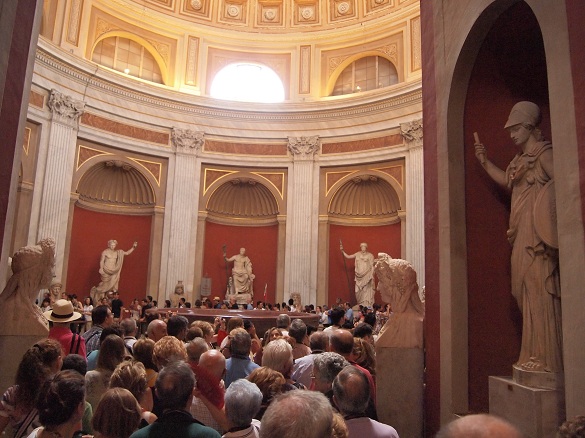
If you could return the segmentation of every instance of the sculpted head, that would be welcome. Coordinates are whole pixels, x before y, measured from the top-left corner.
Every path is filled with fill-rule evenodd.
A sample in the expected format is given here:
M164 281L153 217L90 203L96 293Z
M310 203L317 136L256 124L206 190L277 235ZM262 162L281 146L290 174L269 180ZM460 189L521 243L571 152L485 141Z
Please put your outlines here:
M415 288L418 291L417 279L416 272L412 266L408 261L401 259L394 259L385 254L381 257L379 253L379 258L376 263L376 272L380 280L378 285L384 302L392 302L393 298L392 294L396 291L402 294Z
M12 260L11 268L14 274L19 276L19 283L20 287L26 286L27 290L26 293L30 292L36 294L39 288L49 288L54 275L55 253L55 241L51 238L47 238L38 242L37 245L24 247L19 250L13 255ZM34 283L30 283L34 278Z
M363 242L360 245L361 252L362 251L364 252L367 251L368 245L367 243Z
M118 241L117 240L113 240L113 239L108 241L108 247L113 250L116 248L118 242L116 242Z
M242 247L241 249L240 247L240 255L244 256L246 252L246 249Z

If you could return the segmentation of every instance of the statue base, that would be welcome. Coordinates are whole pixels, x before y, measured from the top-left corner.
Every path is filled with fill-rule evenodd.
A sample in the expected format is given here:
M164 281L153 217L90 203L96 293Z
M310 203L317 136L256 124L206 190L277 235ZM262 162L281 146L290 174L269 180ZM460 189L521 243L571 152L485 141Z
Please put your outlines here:
M539 371L528 371L521 368L514 364L513 369L513 380L518 384L534 388L555 390L564 388L564 375L561 373L554 373Z
M248 293L241 293L237 294L227 294L225 299L229 301L233 296L235 298L238 305L242 305L246 306L248 303L248 301L252 299L252 295Z
M423 428L424 360L424 352L422 348L401 348L383 347L376 345L376 398L377 412L379 421L393 426L401 437L423 438Z
M559 426L565 419L564 389L547 389L531 387L523 385L509 377L503 377L489 376L489 409L490 413L505 419L519 428L524 435L531 438L550 438L554 437Z

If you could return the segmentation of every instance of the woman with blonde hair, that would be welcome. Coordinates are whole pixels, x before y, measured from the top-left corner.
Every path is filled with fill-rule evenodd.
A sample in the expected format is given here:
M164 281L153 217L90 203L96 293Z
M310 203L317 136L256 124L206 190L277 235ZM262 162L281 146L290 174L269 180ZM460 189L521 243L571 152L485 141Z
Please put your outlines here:
M188 357L185 344L174 336L169 336L167 335L156 342L153 349L153 360L159 371L168 364L180 360L187 361Z
M279 372L267 367L260 367L253 370L246 379L258 386L263 396L262 403L260 409L254 418L261 420L264 413L271 402L276 396L284 392L286 383L286 380L283 375Z
M96 438L128 438L138 427L141 420L141 409L136 399L131 392L124 388L115 387L106 391L102 397L93 416L92 423Z
M134 360L125 360L116 367L110 379L110 388L124 388L131 392L140 405L141 409L141 426L145 426L154 422L157 418L151 411L153 408L153 395L151 389L148 385L146 371L144 366L141 362Z
M154 389L155 384L158 373L158 369L153 360L153 352L155 343L152 339L146 338L141 338L135 343L133 348L134 358L143 364L146 370L147 383L149 388Z

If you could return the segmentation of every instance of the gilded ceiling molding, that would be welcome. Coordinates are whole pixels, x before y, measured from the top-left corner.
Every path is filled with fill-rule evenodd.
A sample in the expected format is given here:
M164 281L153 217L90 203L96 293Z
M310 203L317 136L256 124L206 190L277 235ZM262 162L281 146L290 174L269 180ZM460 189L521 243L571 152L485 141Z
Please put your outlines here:
M159 187L161 182L162 176L162 163L147 160L137 159L138 158L126 157L130 160L138 164L144 168L148 172L152 175L156 182Z
M300 55L299 78L299 94L310 94L310 85L311 63L311 46L300 46Z
M174 152L180 152L197 154L203 147L205 140L203 132L186 129L177 128L173 127L171 139Z
M64 94L54 89L52 89L49 97L48 106L52 113L54 118L57 117L58 120L64 123L70 124L76 124L79 119L83 114L85 110L85 102L75 100L70 96Z
M199 47L200 39L195 37L189 36L188 40L187 61L185 77L185 84L190 85L197 85L197 69L199 53Z
M406 144L412 147L422 146L423 142L423 128L422 119L416 120L400 124L401 134L405 140Z
M204 196L214 182L222 178L224 178L230 175L239 172L237 171L232 171L220 169L209 168L205 168L204 172L203 191Z
M422 66L421 25L421 20L419 16L411 20L411 39L412 63L411 67L412 71L420 70Z
M312 159L319 152L320 146L320 140L319 136L311 136L309 137L288 137L288 142L287 146L292 155L294 159L299 159L303 160Z
M328 196L330 191L335 185L339 181L348 175L354 172L352 169L347 171L340 171L326 172L325 177L326 182L325 187L326 185L326 191L325 196Z
M386 174L393 178L399 185L400 187L404 188L404 167L401 163L400 165L391 166L379 168L374 168L372 169Z
M274 187L280 195L281 199L284 199L285 176L284 172L251 172L251 173L260 177L264 179Z

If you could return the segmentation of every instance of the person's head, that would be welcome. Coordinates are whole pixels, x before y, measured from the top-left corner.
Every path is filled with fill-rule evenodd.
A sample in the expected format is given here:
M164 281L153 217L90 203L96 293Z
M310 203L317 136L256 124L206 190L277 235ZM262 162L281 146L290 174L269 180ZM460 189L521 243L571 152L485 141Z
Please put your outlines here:
M198 327L203 332L203 336L206 341L206 342L210 343L215 333L214 334L214 329L213 327L209 322L200 320L196 320L191 323L191 327Z
M508 422L498 417L487 414L476 414L463 416L443 426L437 434L435 438L484 438L493 437L522 438L522 433L515 427Z
M257 306L256 304L257 309L262 309L264 308L264 304L263 301L259 300L258 302L257 300Z
M173 336L182 341L184 341L186 336L189 325L188 319L184 316L178 315L173 315L168 319L167 324L167 333L169 336Z
M327 351L329 348L329 337L327 333L322 331L316 331L310 335L309 340L309 346L312 353L315 353Z
M298 319L293 319L289 327L288 331L290 336L295 339L296 343L303 343L307 335L307 326L302 320L297 318Z
M354 343L353 340L353 336L351 332L347 330L343 329L335 329L330 332L330 347L331 351L338 353L348 359L352 352Z
M79 319L82 315L78 312L74 311L73 303L70 301L59 299L54 302L51 310L49 310L43 313L46 318L56 324L62 325L66 325L72 321Z
M225 395L225 411L227 419L232 427L247 427L251 424L252 420L260 409L263 397L259 387L245 379L240 379L231 383L227 389Z
M119 335L110 334L100 343L99 352L96 369L113 371L119 363L123 361L127 354L127 350L123 340Z
M203 332L200 328L195 326L190 326L192 327L189 327L185 336L185 342L188 342L197 338L199 338L205 341L203 338Z
M290 325L290 316L287 314L281 314L277 316L276 327L278 328L287 330Z
M15 383L17 388L16 395L16 406L28 409L33 407L38 396L38 390L45 380L60 370L62 363L62 348L59 342L53 339L45 339L35 344L25 352L17 369Z
M204 368L211 373L211 374L219 379L223 377L226 369L226 360L223 354L218 350L212 349L206 351L202 353L199 359L199 367Z
M244 323L242 318L240 317L233 317L228 320L226 329L229 334L230 332L236 328L242 328L244 327Z
M137 429L141 419L141 408L136 399L131 392L124 388L119 387L115 387L107 390L101 398L92 418L92 424L94 431L99 433L102 437L113 438L127 438Z
M280 372L264 366L262 366L255 369L247 376L247 380L257 385L263 395L263 402L267 404L277 395L283 393L285 388L286 380Z
M132 318L124 318L120 323L121 330L123 336L127 336L131 337L136 335L137 330L137 326L136 321Z
M154 319L148 324L147 329L147 337L151 339L156 342L162 338L162 337L167 336L167 324L163 320L159 319Z
M144 365L146 369L151 369L156 371L158 369L154 362L153 357L153 352L155 343L152 339L148 338L141 338L134 344L133 349L133 354L135 359L139 361Z
M117 323L113 323L112 325L103 329L100 335L99 342L101 346L101 344L107 336L111 335L115 335L119 337L122 337L122 331L119 324Z
M352 352L352 360L359 365L368 370L373 374L375 370L375 366L376 362L374 346L372 344L361 338L354 338L354 346Z
M263 338L263 346L267 345L270 341L277 339L283 336L282 332L279 328L273 327L272 328L266 331Z
M231 355L248 356L250 352L251 346L251 336L245 329L241 328L236 328L230 332L231 342L230 347Z
M45 382L40 389L36 407L38 411L39 421L46 429L51 430L58 426L67 423L74 424L80 421L83 415L85 408L85 378L75 370L66 370L60 372Z
M285 339L277 339L267 344L264 348L262 358L262 365L273 369L283 374L286 378L290 377L293 365L293 354L291 345Z
M114 388L118 387L126 389L131 392L138 402L143 405L149 410L152 408L152 395L148 386L147 379L146 370L143 364L136 360L125 360L118 365L111 375L110 380L109 387Z
M91 306L89 305L93 306L93 300L90 296L84 298L84 304L87 306Z
M312 376L315 390L326 394L332 387L333 381L342 369L349 365L345 358L337 353L330 352L326 352L321 354L315 355L313 365Z
M200 358L203 353L209 350L209 346L207 342L202 337L194 338L187 343L186 348L189 363L190 362L195 363L199 363ZM201 330L196 327L192 327L188 330L196 329ZM222 357L224 356L220 354Z
M87 363L86 358L78 354L67 354L63 359L63 363L61 369L62 370L72 369L78 372L84 376L87 372Z
M344 309L340 307L336 307L330 311L330 317L332 325L339 326L343 325L345 318L345 311Z
M104 327L106 327L110 325L114 322L112 313L110 309L107 305L100 305L92 308L92 321L94 325L98 325Z
M566 420L559 428L556 435L556 438L581 438L585 437L585 415L580 415L570 419Z
M334 401L338 409L344 416L349 415L361 415L366 411L370 396L370 391L368 379L364 373L356 367L352 366L347 366L340 371L335 378L332 385L334 397Z
M185 409L191 404L192 394L195 384L195 378L193 373L189 366L183 361L174 361L165 366L159 373L155 384L156 392L160 405L161 411L170 410L180 410Z
M260 438L278 437L283 438L322 438L331 436L333 420L333 409L328 399L321 393L313 391L294 390L280 395L270 404L262 418L262 426L260 432Z
M41 307L41 308L45 308L49 307L51 302L50 303L50 298L45 298L42 300Z
M187 354L185 346L183 342L173 336L165 336L155 343L153 351L153 356L154 362L159 370L168 365L169 363L180 360L185 361L187 360Z

